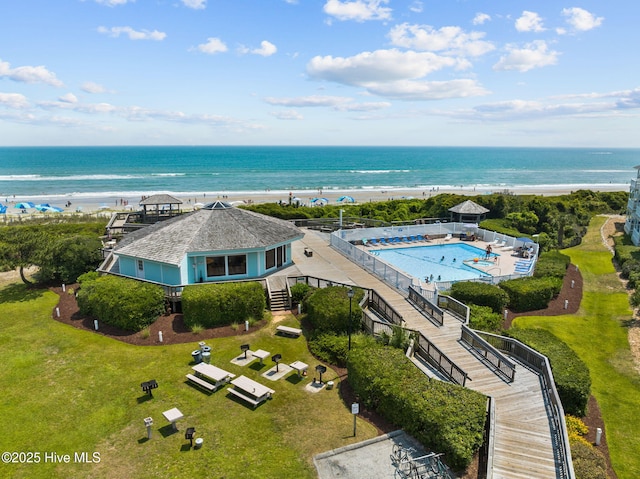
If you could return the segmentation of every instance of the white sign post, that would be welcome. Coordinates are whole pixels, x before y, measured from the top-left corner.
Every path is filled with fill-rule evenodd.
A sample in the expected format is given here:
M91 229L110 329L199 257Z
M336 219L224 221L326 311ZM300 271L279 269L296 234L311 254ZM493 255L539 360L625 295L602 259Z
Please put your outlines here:
M353 436L356 437L356 417L359 412L359 403L352 403L351 408L351 412L353 415L354 420L353 427Z

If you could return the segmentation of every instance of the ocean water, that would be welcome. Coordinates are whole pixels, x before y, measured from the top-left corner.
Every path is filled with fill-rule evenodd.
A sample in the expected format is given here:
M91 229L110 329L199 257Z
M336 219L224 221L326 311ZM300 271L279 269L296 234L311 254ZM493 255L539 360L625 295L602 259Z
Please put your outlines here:
M163 192L182 197L249 192L300 192L324 190L388 190L414 188L418 191L464 186L499 191L536 185L564 187L569 190L607 185L619 185L621 190L627 190L630 180L636 176L633 167L640 162L640 149L413 147L162 147L0 147L0 197L32 198L133 197Z

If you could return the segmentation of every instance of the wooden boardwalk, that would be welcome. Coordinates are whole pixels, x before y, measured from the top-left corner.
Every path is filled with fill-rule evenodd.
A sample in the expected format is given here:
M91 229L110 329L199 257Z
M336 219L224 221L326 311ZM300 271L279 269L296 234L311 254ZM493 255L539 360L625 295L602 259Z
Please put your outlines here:
M307 230L304 239L293 244L293 259L296 265L282 272L287 275L302 274L374 289L402 315L408 328L420 331L454 362L468 374L467 387L492 397L495 402L495 442L493 464L493 479L552 479L560 476L555 462L549 414L539 375L520 363L516 366L515 382L507 383L460 343L461 322L446 312L443 327L436 327L411 305L403 295L351 261L328 245L328 235ZM305 247L312 249L315 254L310 259L302 253Z

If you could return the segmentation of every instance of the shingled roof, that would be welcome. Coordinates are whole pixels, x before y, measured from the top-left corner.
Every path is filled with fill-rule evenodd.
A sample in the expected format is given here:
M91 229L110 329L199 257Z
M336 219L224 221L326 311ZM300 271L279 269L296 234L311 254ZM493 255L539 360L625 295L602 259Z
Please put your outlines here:
M126 235L115 249L115 253L142 259L175 265L179 265L187 253L260 249L289 242L304 237L303 233L294 225L286 221L233 207L227 203L217 202L206 206L200 210L157 223Z
M156 194L146 198L138 203L141 205L154 205L175 204L183 204L182 200L176 198L170 195L166 194Z
M490 211L482 206L470 200L467 200L447 210L456 213L466 215L481 215L486 213Z

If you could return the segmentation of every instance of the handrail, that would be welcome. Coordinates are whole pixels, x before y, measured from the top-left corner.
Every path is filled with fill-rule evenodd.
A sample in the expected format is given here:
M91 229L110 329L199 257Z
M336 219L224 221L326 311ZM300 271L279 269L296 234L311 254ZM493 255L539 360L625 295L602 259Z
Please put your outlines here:
M444 322L444 312L437 306L432 303L412 286L409 289L409 295L408 299L433 322L438 326L443 326Z
M486 340L500 350L516 357L527 364L539 373L543 381L542 393L547 396L552 422L552 433L554 437L555 456L560 470L560 477L567 479L575 479L568 434L564 418L565 414L557 391L549 361L547 357L515 339L484 332L475 331Z
M496 372L502 376L509 382L513 382L515 378L515 369L516 365L499 352L495 347L485 340L478 334L467 326L463 324L461 327L461 340L470 346L476 352L482 356L483 360L495 367Z
M443 374L453 382L462 386L465 386L468 376L466 372L459 367L452 361L438 348L420 332L416 332L418 335L417 346L414 353L419 356L436 369Z
M461 320L464 324L468 324L469 320L470 308L465 304L450 296L446 295L438 295L438 306L449 311L454 317Z

